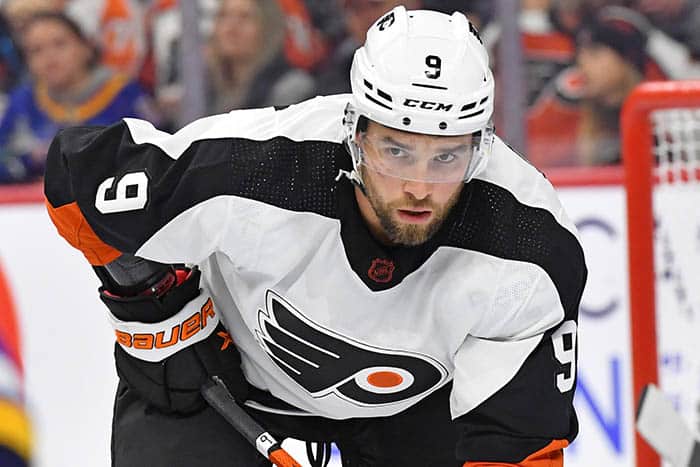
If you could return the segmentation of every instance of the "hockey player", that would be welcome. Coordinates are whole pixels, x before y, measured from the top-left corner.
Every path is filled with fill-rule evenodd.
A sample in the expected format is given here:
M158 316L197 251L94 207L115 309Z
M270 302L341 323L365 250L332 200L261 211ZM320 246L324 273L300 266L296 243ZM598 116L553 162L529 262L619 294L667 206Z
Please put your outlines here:
M197 120L173 135L158 131L147 122L131 119L107 128L78 128L61 131L52 144L45 186L49 212L61 235L84 253L105 283L100 292L117 335L116 362L121 379L114 414L112 453L114 466L246 466L269 465L199 397L199 386L217 375L252 416L275 435L338 445L345 466L562 466L564 448L577 434L577 421L572 402L576 378L577 311L587 272L576 232L547 180L492 133L493 77L478 33L463 15L397 8L381 17L369 30L365 45L357 51L351 73L353 95L322 96L284 109L243 110Z

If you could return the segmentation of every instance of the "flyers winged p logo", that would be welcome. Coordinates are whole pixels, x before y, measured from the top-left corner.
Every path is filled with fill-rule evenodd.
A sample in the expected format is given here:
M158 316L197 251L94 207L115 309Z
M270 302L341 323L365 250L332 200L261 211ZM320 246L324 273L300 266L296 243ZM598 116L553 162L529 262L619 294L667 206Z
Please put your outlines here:
M333 393L352 403L363 406L372 406L392 404L423 394L436 388L447 378L447 369L436 360L421 354L390 349L384 349L359 342L322 327L308 319L282 297L268 289L266 296L266 310L259 310L257 337L262 346L279 367L314 397L320 397Z

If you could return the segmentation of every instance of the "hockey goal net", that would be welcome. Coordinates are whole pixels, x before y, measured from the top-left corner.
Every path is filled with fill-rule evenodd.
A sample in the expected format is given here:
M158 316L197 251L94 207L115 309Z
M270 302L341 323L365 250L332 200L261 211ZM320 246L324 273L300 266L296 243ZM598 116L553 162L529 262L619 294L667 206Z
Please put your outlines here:
M651 82L640 85L628 98L622 112L622 146L627 200L628 245L634 402L636 408L643 385L655 381L696 432L700 422L700 81L693 82ZM641 467L658 467L660 462L649 446L636 436L636 466Z

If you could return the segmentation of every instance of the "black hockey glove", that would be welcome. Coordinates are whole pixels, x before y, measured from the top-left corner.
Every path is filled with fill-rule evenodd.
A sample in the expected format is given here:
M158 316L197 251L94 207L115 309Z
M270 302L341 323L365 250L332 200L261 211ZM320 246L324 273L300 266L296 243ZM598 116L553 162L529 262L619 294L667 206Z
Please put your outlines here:
M139 295L126 297L113 294L111 290L126 291L106 269L97 270L98 275L109 288L100 287L100 297L110 310L112 324L116 332L115 356L117 371L121 379L145 400L164 412L186 414L201 410L206 404L200 393L201 386L213 376L221 378L237 401L243 401L247 398L248 384L240 368L240 355L228 333L219 320L210 295L206 289L199 287L200 273L198 269L175 268L141 260L138 266L150 269L153 273ZM133 269L135 256L124 262L135 276L143 276L143 271Z

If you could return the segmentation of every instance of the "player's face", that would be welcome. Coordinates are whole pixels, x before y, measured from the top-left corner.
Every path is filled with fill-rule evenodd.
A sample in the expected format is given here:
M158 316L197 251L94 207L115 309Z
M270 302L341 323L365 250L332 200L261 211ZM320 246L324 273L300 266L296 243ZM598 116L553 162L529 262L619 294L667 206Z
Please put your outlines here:
M370 121L365 136L372 141L379 142L379 147L370 147L361 139L361 147L368 157L372 157L371 151L384 150L391 147L411 152L417 159L416 167L417 175L410 180L380 172L363 163L360 168L365 188L366 196L356 189L356 193L360 209L372 232L382 241L389 244L416 245L423 243L436 233L458 199L464 184L463 178L439 183L424 181L417 181L437 159L447 158L446 154L461 150L465 147L471 147L471 136L439 137L405 132L389 128Z

